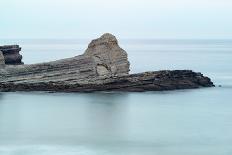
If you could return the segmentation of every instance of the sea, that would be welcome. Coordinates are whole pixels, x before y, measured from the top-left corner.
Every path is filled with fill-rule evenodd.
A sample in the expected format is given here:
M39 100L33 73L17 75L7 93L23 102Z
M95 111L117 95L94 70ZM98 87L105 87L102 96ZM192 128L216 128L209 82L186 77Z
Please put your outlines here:
M130 63L131 73L135 73L147 71L187 69L199 72L211 78L216 87L210 88L170 91L134 93L130 92L63 93L27 92L0 93L0 155L232 155L232 40L203 40L133 39L121 39L118 44L127 51ZM84 52L90 40L86 39L37 39L5 40L1 39L0 44L19 44L22 48L23 60L25 64L38 63L76 56Z

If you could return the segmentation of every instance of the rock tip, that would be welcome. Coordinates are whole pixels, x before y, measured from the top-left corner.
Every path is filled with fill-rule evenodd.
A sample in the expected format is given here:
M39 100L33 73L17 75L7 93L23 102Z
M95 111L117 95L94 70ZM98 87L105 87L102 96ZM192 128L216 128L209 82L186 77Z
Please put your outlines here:
M100 38L116 38L113 34L109 33L104 33L103 36L102 34Z

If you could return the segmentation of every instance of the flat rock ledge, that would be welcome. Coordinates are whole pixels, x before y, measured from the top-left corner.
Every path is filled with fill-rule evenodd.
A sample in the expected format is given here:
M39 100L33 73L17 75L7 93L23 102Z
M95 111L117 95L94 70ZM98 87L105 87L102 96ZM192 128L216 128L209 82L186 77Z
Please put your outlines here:
M21 83L15 82L0 82L0 91L6 91L4 92L13 91L40 91L63 92L83 92L106 91L127 91L132 92L155 91L175 90L182 89L189 89L205 87L210 87L214 86L210 79L204 76L200 73L196 73L189 70L178 70L170 71L166 70L164 71L148 72L136 74L127 75L118 77L104 78L93 78L86 83L82 83L67 81L62 81L52 82L54 81L46 82L25 82Z
M168 70L151 72L147 72L135 74L129 74L130 69L129 68L130 64L127 57L127 53L123 49L119 47L117 39L112 34L105 34L99 38L92 41L85 52L81 55L71 58L59 60L51 62L28 65L5 65L0 68L0 91L4 92L19 91L39 91L62 92L83 92L106 91L129 91L133 92L154 91L174 90L181 89L189 89L205 87L213 87L214 85L212 81L207 77L203 76L201 73L197 73L190 70L174 70L172 71Z

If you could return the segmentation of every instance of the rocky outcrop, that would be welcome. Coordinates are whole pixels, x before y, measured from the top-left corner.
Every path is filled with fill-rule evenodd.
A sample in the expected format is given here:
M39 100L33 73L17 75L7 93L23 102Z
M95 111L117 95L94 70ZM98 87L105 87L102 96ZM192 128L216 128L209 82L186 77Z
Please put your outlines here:
M163 90L186 89L204 87L210 87L214 85L209 78L204 76L200 73L196 73L189 70L147 72L138 74L129 74L129 64L126 52L119 47L117 40L112 34L105 34L98 39L92 41L83 55L78 56L71 58L45 63L29 65L17 65L19 66L6 65L4 68L0 68L0 91L45 91L68 92L80 92L103 91L158 91Z
M174 90L183 89L189 89L205 87L210 87L214 86L210 79L204 76L200 73L196 73L189 70L178 70L170 71L166 71L148 72L138 74L134 74L116 77L106 78L100 77L102 78L96 77L89 78L83 79L69 79L58 81L54 81L52 80L48 82L36 81L38 82L32 81L23 81L25 82L18 81L14 81L0 82L0 91L41 91L64 92L83 92L106 91L129 91L133 92L154 91Z
M101 37L91 42L86 52L82 55L71 58L50 62L30 65L7 66L0 71L0 81L21 83L24 82L52 82L63 81L78 82L82 81L87 83L89 78L90 79L97 77L109 77L116 76L127 75L129 71L129 64L126 52L118 46L117 40L114 36L109 34L106 34Z
M98 75L125 75L129 74L129 62L128 60L126 51L119 47L117 39L112 35L107 33L102 36L98 39L92 41L89 45L87 49L84 54L85 56L89 56L93 58L96 64L96 67Z
M21 48L17 45L7 45L5 46L0 46L0 52L1 50L4 57L5 63L7 65L18 65L23 64L22 59L22 55L20 55Z

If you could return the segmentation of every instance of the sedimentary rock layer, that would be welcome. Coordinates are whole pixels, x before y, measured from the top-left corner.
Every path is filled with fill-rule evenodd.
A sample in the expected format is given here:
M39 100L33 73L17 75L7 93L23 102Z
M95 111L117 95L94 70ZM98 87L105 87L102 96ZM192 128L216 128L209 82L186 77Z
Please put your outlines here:
M44 91L67 92L80 92L103 91L158 91L163 90L186 89L204 87L210 87L214 85L209 78L204 76L200 73L196 73L189 70L163 71L139 73L140 74L129 74L129 63L126 52L121 48L119 46L116 38L110 34L105 34L98 39L92 41L89 45L87 50L81 55L71 58L45 63L29 65L20 65L14 66L10 65L0 68L0 91Z
M204 76L200 73L196 73L189 70L175 70L173 71L166 71L148 72L137 74L126 75L117 77L94 77L83 79L72 79L70 78L65 80L44 82L35 80L22 82L18 81L14 81L0 82L0 91L43 91L64 92L83 92L106 91L131 91L135 92L148 91L162 91L167 90L188 89L204 87L210 87L214 86L210 79Z
M0 46L0 52L1 50L4 57L5 63L5 64L10 65L16 65L23 64L22 59L22 55L20 55L21 48L17 45L8 45L6 46Z

